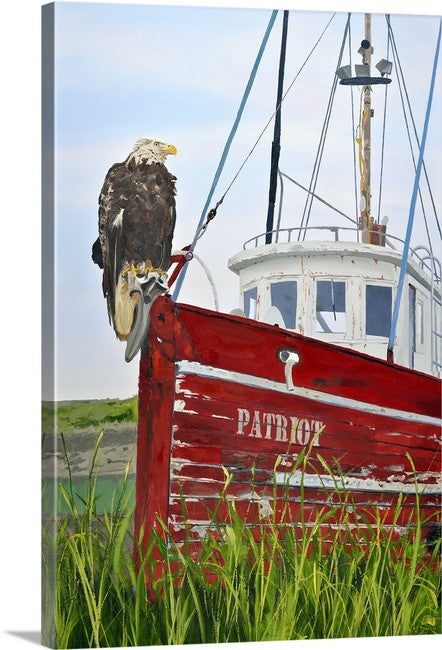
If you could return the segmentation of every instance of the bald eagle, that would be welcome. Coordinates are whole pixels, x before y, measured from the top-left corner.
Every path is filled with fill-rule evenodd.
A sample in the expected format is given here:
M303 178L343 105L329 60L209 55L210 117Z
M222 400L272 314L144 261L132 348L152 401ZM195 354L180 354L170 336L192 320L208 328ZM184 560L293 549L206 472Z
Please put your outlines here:
M172 241L176 217L175 200L175 177L165 168L164 161L169 154L176 155L176 149L173 145L154 139L143 139L137 141L132 151L124 162L114 164L107 173L99 197L99 217L98 221L99 235L92 248L92 259L103 271L102 287L107 303L109 320L120 340L127 341L125 358L128 362L133 359L144 342L149 326L149 313L151 304L156 296L167 291L167 271L170 265Z

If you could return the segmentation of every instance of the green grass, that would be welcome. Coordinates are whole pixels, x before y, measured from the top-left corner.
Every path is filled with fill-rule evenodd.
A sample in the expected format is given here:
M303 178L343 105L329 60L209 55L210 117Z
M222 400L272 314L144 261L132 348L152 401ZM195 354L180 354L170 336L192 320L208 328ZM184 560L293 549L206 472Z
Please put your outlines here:
M219 525L213 516L214 532L203 539L197 553L190 552L189 537L181 547L175 543L163 523L161 533L151 534L146 552L132 534L133 509L126 472L109 513L97 514L99 498L94 455L82 514L77 509L73 484L60 488L71 513L52 530L46 530L43 560L44 601L43 606L43 641L60 648L105 647L170 644L431 634L441 632L439 565L438 549L430 556L422 541L421 521L399 540L393 539L390 529L383 529L381 516L364 531L365 539L361 544L362 533L327 546L319 534L319 526L331 515L319 512L315 527L304 527L301 539L296 539L289 525L281 529L273 516L258 524L258 535L241 519L228 495L230 476L226 474L225 492L219 497L230 507L226 525ZM134 544L143 558L143 566L137 571L131 552ZM161 575L154 571L159 561L165 569ZM151 578L146 590L144 568ZM342 518L344 529L349 522ZM340 494L344 502L349 495Z
M92 427L98 428L110 423L137 423L138 406L137 397L121 400L117 399L111 400L84 400L53 403L45 401L42 405L42 430L46 433L55 428L66 433L74 430Z

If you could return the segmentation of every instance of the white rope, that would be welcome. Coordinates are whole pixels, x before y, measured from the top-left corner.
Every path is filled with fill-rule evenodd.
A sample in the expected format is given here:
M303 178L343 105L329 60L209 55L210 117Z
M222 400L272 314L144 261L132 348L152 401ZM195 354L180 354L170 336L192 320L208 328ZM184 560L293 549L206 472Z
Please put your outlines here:
M212 275L208 267L202 259L192 250L192 255L194 259L196 259L205 272L208 280L211 286L214 300L215 308L216 311L219 311L219 304L218 295L215 283ZM186 255L190 252L183 250L179 250L177 251L173 251L172 255L180 255L178 254Z

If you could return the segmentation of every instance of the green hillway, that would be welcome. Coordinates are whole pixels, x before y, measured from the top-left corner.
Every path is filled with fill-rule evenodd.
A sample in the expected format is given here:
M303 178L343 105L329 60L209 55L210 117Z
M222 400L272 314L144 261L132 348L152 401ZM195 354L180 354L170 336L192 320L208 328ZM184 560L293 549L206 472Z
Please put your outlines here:
M78 429L93 428L100 428L107 424L137 422L138 401L136 396L128 399L85 400L54 402L42 402L42 430L44 434L55 429L68 433Z

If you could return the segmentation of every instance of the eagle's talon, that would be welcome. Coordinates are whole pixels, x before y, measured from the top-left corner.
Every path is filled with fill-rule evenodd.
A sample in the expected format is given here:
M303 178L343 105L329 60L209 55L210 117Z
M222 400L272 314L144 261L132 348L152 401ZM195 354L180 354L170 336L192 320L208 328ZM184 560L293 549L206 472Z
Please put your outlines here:
M132 263L126 267L121 271L121 275L124 279L129 273L133 277L139 277L137 278L145 277L151 273L157 273L161 275L159 276L166 277L167 275L167 271L165 271L159 267L154 267L149 259L147 261L141 264L136 266Z
M163 270L160 268L153 268L152 271L159 273L161 277L167 277L167 272Z

